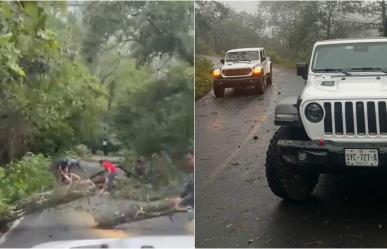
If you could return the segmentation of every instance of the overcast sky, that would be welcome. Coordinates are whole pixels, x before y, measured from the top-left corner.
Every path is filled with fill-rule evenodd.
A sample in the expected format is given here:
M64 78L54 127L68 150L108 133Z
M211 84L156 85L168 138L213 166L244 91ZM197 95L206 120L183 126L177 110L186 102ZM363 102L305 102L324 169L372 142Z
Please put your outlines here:
M252 14L256 12L257 10L258 1L219 1L230 7L238 11L239 12L244 11Z

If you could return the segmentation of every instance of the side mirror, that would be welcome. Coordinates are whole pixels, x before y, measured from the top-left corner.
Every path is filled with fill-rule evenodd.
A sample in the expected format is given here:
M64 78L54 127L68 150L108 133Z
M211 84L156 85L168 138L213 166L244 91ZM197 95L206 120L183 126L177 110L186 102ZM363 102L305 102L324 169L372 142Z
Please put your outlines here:
M264 61L266 60L266 57L262 57L261 60Z
M298 63L296 64L297 72L297 76L301 76L304 80L307 80L308 68L308 64L306 63Z
M220 61L221 64L224 64L225 62L224 58L223 60L222 58Z

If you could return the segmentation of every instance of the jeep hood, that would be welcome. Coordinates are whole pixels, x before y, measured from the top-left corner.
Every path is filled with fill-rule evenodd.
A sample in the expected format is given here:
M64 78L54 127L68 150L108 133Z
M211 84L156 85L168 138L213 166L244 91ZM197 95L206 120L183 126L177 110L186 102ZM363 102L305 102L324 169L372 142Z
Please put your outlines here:
M301 95L303 102L310 100L323 100L356 99L385 98L387 98L387 76L372 76L348 76L333 77L329 76L312 76Z
M226 62L222 67L222 69L232 69L247 68L251 68L255 66L259 65L259 61L253 60L255 61L249 61L251 62L246 61L240 62Z

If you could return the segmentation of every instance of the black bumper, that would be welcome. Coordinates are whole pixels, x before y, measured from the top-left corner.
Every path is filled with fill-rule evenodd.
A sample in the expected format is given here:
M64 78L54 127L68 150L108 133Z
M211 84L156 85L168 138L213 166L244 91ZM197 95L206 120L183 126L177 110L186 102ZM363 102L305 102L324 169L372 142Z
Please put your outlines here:
M357 168L378 169L383 169L387 170L387 143L375 143L371 144L355 143L340 143L328 141L324 141L324 145L320 145L319 141L282 140L279 140L278 145L279 152L286 161L301 169L316 170L322 173L329 173L331 172ZM378 149L378 167L351 166L347 166L345 160L345 149ZM306 152L306 160L300 160L299 156L299 152Z
M243 78L230 78L214 79L214 84L225 88L238 87L244 87L253 86L257 84L257 83L261 83L262 79L262 77L245 77Z

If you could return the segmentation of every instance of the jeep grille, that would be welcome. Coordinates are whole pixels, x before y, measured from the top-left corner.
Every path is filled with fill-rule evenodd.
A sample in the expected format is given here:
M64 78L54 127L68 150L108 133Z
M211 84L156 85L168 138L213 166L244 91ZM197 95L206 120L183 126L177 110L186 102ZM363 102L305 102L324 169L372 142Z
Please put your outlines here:
M226 69L222 70L222 74L225 76L248 76L252 73L252 69L250 68L242 68L240 69Z
M331 101L329 102L324 102L323 104L325 112L324 123L324 131L325 135L340 135L349 136L353 135L362 136L368 136L387 135L387 110L385 101Z

